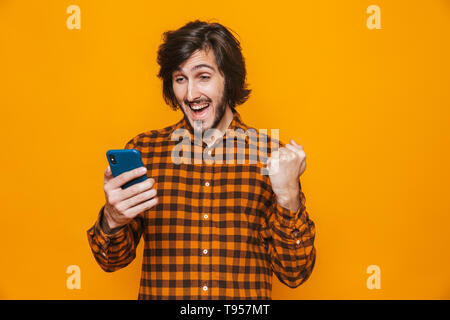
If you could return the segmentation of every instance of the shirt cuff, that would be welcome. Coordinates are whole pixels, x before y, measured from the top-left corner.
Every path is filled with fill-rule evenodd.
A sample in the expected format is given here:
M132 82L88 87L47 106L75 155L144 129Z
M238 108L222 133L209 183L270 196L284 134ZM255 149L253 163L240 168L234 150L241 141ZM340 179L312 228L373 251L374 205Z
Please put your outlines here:
M295 226L297 218L298 218L301 213L302 209L301 205L300 207L297 211L293 211L282 206L275 200L276 201L275 208L275 212L277 219L281 226L285 227L286 228L292 228Z
M111 229L104 231L101 225L103 216L103 206L100 211L97 219L94 225L88 231L88 239L92 249L95 254L101 254L104 259L108 259L108 253L109 247L113 244L122 242L126 236L126 230L124 227L116 228L112 229L113 230L118 229L116 233L108 233L105 231L110 231Z
M299 243L298 241L302 227L308 220L308 218L305 207L305 201L304 194L300 190L300 208L296 211L292 211L282 206L277 202L274 206L276 218L275 221L275 226L280 234L287 240L291 240L298 245Z
M106 234L107 236L111 236L115 235L121 230L125 227L125 226L126 225L115 228L110 228L104 216L104 206L103 206L100 211L98 221L99 222L98 224L102 232Z

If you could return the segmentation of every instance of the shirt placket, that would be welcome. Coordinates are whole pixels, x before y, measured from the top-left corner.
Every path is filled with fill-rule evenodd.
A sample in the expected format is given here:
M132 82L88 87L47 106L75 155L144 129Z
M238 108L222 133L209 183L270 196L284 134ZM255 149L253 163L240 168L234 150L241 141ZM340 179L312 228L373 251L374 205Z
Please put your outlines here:
M212 290L211 267L212 242L211 239L211 217L212 211L211 209L213 193L213 169L212 165L202 161L201 168L201 181L200 179L201 187L200 186L201 194L201 208L202 212L200 216L200 226L201 238L200 247L201 281L201 295L205 298L210 298ZM202 147L202 152L206 151Z

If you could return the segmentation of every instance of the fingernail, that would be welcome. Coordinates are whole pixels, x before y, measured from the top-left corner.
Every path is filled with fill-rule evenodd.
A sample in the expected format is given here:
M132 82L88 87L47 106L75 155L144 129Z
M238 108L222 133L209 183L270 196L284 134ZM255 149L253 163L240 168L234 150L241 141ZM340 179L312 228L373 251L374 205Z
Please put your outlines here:
M141 167L139 171L141 173L145 173L147 171L146 167Z

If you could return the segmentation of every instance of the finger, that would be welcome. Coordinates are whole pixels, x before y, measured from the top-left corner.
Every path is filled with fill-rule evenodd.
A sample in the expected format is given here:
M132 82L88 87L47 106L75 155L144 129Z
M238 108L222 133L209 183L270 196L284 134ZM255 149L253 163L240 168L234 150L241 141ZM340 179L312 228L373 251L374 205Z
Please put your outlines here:
M300 149L303 150L303 147L295 142L292 138L290 141L291 144Z
M142 203L127 210L125 213L128 217L134 217L143 212L151 208L157 204L159 200L157 197Z
M281 151L280 150L282 149L278 149L275 151L273 151L267 161L268 165L269 163L271 164L277 161L279 161L281 155Z
M273 155L275 153L274 159L276 160L283 161L288 160L290 151L285 147L280 147L278 150L271 154Z
M148 190L152 188L155 182L156 181L152 178L151 178L144 181L131 186L123 190L122 191L121 199L127 199L132 197L138 194Z
M124 211L146 201L150 200L155 197L157 193L156 189L151 189L144 192L138 194L130 198L125 200L120 204Z
M280 153L277 151L276 151L272 153L271 157L268 158L267 163L267 168L269 175L272 175L277 173L279 168L280 157Z
M110 186L108 186L112 189L120 188L121 186L130 181L145 174L148 170L144 167L140 167L123 173L114 178L109 182Z
M113 177L112 172L110 166L109 166L105 169L104 174L104 182L105 184L110 181Z
M287 148L293 152L301 159L304 157L304 153L303 150L299 150L299 149L290 144L286 145L286 147Z
M303 161L300 167L300 172L303 173L306 169L306 161Z

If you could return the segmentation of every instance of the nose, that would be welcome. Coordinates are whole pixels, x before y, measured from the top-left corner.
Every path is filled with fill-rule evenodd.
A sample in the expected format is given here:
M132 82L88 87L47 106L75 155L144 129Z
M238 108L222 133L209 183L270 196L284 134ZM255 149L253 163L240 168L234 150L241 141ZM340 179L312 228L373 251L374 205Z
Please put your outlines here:
M188 82L187 95L187 100L190 102L194 101L200 98L201 96L201 94L194 82L195 81L190 81Z

